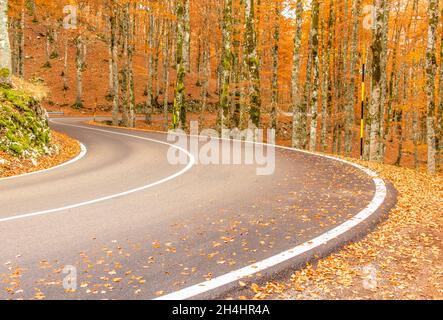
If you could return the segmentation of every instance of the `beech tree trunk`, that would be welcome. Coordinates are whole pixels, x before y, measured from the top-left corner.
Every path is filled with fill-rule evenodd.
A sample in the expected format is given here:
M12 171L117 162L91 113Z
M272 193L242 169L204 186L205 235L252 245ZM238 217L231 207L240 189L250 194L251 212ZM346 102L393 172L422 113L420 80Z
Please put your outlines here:
M355 118L354 113L355 99L356 95L355 95L357 79L358 71L357 73L358 52L359 30L360 17L361 9L361 0L353 0L352 9L352 18L353 16L352 29L351 48L350 52L351 56L350 59L350 84L348 88L347 93L345 111L346 116L345 123L344 148L346 156L350 156L352 150L353 134L353 130Z
M322 97L322 121L320 143L321 151L325 152L327 148L328 120L331 109L332 99L332 90L330 76L330 71L331 55L333 36L334 21L335 21L333 0L331 0L330 5L329 12L328 25L327 40L325 45L325 30L323 36L323 59L322 67L323 65Z
M437 111L437 137L436 141L437 153L437 165L439 170L441 170L443 166L443 32L441 32L440 52L439 79L439 103ZM443 7L441 13L442 21L443 19Z
M220 108L219 115L219 125L221 130L229 128L230 113L229 111L230 79L232 70L233 56L231 45L232 39L232 0L224 0L223 22L222 27L222 39L223 43L222 45L221 72L221 85L219 99Z
M190 54L191 54L190 49L191 36L190 15L190 0L185 0L184 5L184 33L183 54L183 61L186 72L189 73L191 69Z
M318 95L320 75L319 68L319 54L318 56L319 42L318 36L319 30L319 0L313 0L311 6L312 4L312 17L311 34L311 38L312 52L311 50L313 69L313 84L311 96L311 105L310 109L311 113L310 134L310 151L316 151L317 141L317 133L318 99Z
M378 141L378 146L377 157L379 162L384 162L385 154L384 155L386 140L385 142L386 131L387 129L385 125L386 105L386 100L388 91L387 80L387 73L388 51L388 36L389 18L391 2L387 1L382 9L383 14L382 35L382 45L381 68L382 72L381 77L381 88L382 86L381 95L380 109L379 124L379 130L377 139Z
M110 9L110 26L111 32L110 45L112 72L112 95L113 99L112 116L112 121L114 126L119 125L119 82L118 58L118 51L117 16L117 7L116 0L111 0Z
M426 62L426 84L427 106L427 117L426 121L427 127L428 163L428 172L432 174L436 173L436 130L435 121L436 123L435 114L436 109L435 94L435 79L437 71L436 47L438 24L438 0L428 0L428 32L427 39Z
M296 20L295 24L296 28L295 33L294 40L293 63L291 81L292 97L293 119L292 144L293 148L302 148L302 140L300 131L302 125L301 97L299 88L300 84L299 80L300 68L300 56L302 36L303 10L303 0L297 0L296 7Z
M10 77L12 70L12 66L11 51L9 39L8 28L8 0L1 0L0 3L0 84L10 84Z
M163 88L163 107L164 125L164 129L167 130L168 128L168 103L169 97L170 75L170 58L172 35L172 26L173 26L172 22L167 20L166 22L166 29L164 33L163 56L163 79L164 83ZM170 0L167 0L167 12L170 13L172 4Z
M22 2L22 5L19 18L11 18L11 24L13 28L13 34L11 38L13 39L11 46L12 52L12 73L18 77L24 78L24 22L25 24L24 17L24 5Z
M62 76L63 78L63 91L67 91L69 89L68 80L68 49L69 41L68 34L65 35L64 44L64 63Z
M384 109L383 90L387 90L383 85L383 73L387 72L383 66L384 55L387 53L384 51L385 45L383 44L384 34L384 26L386 0L374 0L375 20L375 28L371 47L372 51L372 85L371 100L369 108L369 113L368 117L370 130L369 135L369 160L374 161L380 161L379 147L380 129L380 119L382 116L382 110Z
M257 52L257 38L255 26L256 25L255 18L255 0L245 0L245 46L246 52L245 52L248 69L249 83L249 93L250 97L249 106L249 117L252 124L258 128L260 127L261 117L261 98L260 75L260 69L259 58Z
M271 101L271 128L277 130L278 122L277 116L278 116L279 90L278 82L279 78L278 76L279 66L279 51L280 29L280 21L281 7L281 3L277 1L274 5L275 6L274 11L273 37L272 56L272 71L271 90L272 94Z
M83 40L81 35L78 35L75 39L74 41L76 49L76 55L75 59L76 63L76 94L75 107L78 108L82 108L83 106L83 81L82 76L84 65L84 56L83 58L84 51L83 44Z
M177 26L176 31L176 70L177 74L176 81L175 95L172 118L172 126L175 130L176 128L185 129L186 127L186 117L185 94L185 79L186 71L184 63L184 58L185 52L184 48L185 26L185 19L184 15L185 7L185 0L177 0L176 5Z

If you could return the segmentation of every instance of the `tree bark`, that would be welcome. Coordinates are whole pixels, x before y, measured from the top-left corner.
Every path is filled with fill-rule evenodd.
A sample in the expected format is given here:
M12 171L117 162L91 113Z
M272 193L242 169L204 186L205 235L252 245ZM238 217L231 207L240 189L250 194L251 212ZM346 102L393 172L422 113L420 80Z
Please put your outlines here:
M317 141L317 133L318 101L319 79L320 78L319 71L319 55L318 57L319 41L318 37L319 31L319 0L313 0L311 6L312 4L312 17L311 32L311 36L312 52L311 50L313 69L313 84L311 98L311 107L310 140L310 151L316 151Z
M249 93L250 97L249 108L249 117L251 122L255 127L259 128L261 123L261 98L260 75L260 69L259 58L257 52L257 41L255 17L255 0L245 0L245 37L246 59L248 68L249 84Z
M358 48L359 34L359 19L361 11L361 0L353 0L352 9L353 25L351 42L350 73L350 84L347 93L346 103L345 110L346 117L345 124L344 147L346 157L351 155L352 150L353 134L353 130L355 118L354 113L355 100L355 96L357 77Z
M385 138L387 129L385 125L386 106L385 104L388 91L387 80L388 43L388 35L389 19L390 7L391 3L387 1L382 9L383 13L382 41L382 45L381 68L382 72L381 79L382 86L380 107L379 126L379 130L377 139L378 141L378 149L379 149L377 153L378 161L384 162L385 154L385 147L386 143Z
M220 108L219 115L219 125L221 130L229 128L230 113L229 110L230 80L232 69L232 62L233 55L231 46L232 40L232 0L224 0L223 22L222 29L222 45L221 72L221 85L219 99Z
M278 74L279 68L279 52L280 30L280 22L281 8L281 4L278 0L274 5L275 6L274 11L273 35L272 58L272 73L271 90L272 94L271 103L271 128L277 130L278 122L277 116L278 116L279 90L278 82L279 80Z
M146 100L145 121L147 124L151 124L152 120L153 104L153 66L154 58L153 60L154 38L154 30L155 24L154 20L155 18L153 12L150 12L148 18L148 24L146 27L148 28L147 35L148 33L147 46L147 71L148 77L147 75L146 93L145 91L146 96Z
M78 35L75 39L74 41L76 49L76 55L75 59L76 63L76 98L74 106L77 108L82 108L83 106L83 86L82 75L84 66L83 47L83 40L81 35Z
M119 125L119 88L118 54L118 50L117 27L117 5L116 0L111 0L110 9L110 23L111 35L110 42L111 62L112 68L111 72L112 80L112 95L113 99L112 116L112 121L114 126Z
M190 0L185 0L184 7L184 34L183 55L183 61L186 72L189 73L191 69L190 51L191 49L190 45L191 37L190 15Z
M323 61L322 65L323 69L322 94L322 123L321 128L320 147L322 152L326 152L327 146L328 120L331 108L332 100L332 90L330 76L331 51L332 47L333 36L334 20L335 20L334 13L334 9L333 0L330 3L328 23L327 41L323 40ZM323 39L325 39L325 35L326 31L324 29Z
M435 113L436 109L435 96L435 79L437 70L436 47L438 23L438 0L428 0L428 34L427 39L426 62L426 84L427 106L427 118L426 122L427 126L428 164L428 172L432 174L436 173L436 138Z
M185 79L186 71L184 63L184 56L185 52L184 48L185 26L185 20L184 16L185 6L185 0L177 0L176 5L177 26L176 35L176 70L177 74L176 81L175 95L172 118L172 127L175 129L186 129L186 117L185 94Z
M438 160L437 163L438 169L441 170L443 166L443 32L441 32L440 52L439 79L439 103L437 111L437 140L436 138L437 156ZM443 9L442 7L441 16L443 22Z
M303 0L297 0L296 7L296 27L294 39L293 63L291 81L292 100L293 116L292 146L295 148L301 148L302 144L300 133L301 128L302 124L301 121L302 117L301 110L301 97L299 88L300 84L299 80L300 68L300 56L302 36L303 10Z
M383 67L383 55L385 54L383 41L385 12L386 0L374 0L375 20L375 28L371 47L372 51L372 86L371 99L368 118L370 131L369 134L369 160L374 161L381 161L379 153L380 121L383 101L383 91L385 88L383 85L383 73L387 71Z
M163 107L164 125L164 129L167 130L168 128L168 104L169 96L170 74L170 53L172 34L172 28L173 24L168 19L165 23L164 41L163 48L163 79L164 83L163 88ZM172 5L170 0L167 0L167 12L170 13L171 7Z
M69 89L68 80L68 51L69 39L68 34L65 35L64 44L64 57L63 72L62 76L63 78L63 91L67 91Z
M12 64L11 51L8 30L8 0L2 0L0 3L0 84L10 84L10 77L12 70Z

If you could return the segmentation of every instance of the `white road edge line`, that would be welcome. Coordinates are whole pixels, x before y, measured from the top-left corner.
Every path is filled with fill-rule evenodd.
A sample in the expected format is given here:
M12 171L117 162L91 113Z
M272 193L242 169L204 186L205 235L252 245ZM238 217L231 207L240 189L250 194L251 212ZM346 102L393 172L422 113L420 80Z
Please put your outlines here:
M355 216L337 227L313 239L295 247L256 263L212 279L177 291L157 298L156 300L182 300L191 298L252 275L279 264L294 258L302 254L330 241L347 232L367 219L376 212L383 203L387 195L387 189L383 180L379 178L377 173L369 169L354 163L334 157L297 149L275 145L274 147L282 149L291 150L326 158L341 162L345 164L350 165L362 171L373 178L376 189L375 195L369 205ZM134 135L82 126L72 125L53 121L53 123L73 127L96 131L131 137L171 146L185 153L191 160L186 167L176 174L142 187L117 194L61 208L21 215L3 219L0 219L0 223L15 220L67 210L112 199L147 189L171 180L183 174L192 168L195 163L193 155L187 151L177 146L164 142ZM155 131L150 131L165 134L165 132ZM269 144L261 143L260 144L269 146ZM230 140L228 139L218 138L221 140Z
M103 197L88 201L53 209L45 210L42 211L18 215L0 219L0 223L23 219L38 216L55 213L85 206L117 198L141 191L164 183L172 180L182 175L191 169L195 163L195 159L193 155L184 149L165 142L134 135L99 129L83 126L79 126L51 121L54 123L61 125L102 132L134 138L154 142L172 147L186 154L190 160L187 166L178 172L165 178L141 187L116 194Z
M256 263L228 273L210 280L191 286L155 299L156 300L183 300L191 298L239 280L280 264L318 247L330 241L347 232L358 225L372 215L380 206L383 203L386 196L386 187L382 179L378 178L374 178L374 182L376 186L376 194L372 201L367 207L352 218L341 225L313 239L295 247Z
M58 169L65 166L70 165L82 159L87 153L87 149L83 143L79 142L80 147L81 151L80 152L75 158L53 167L32 172L27 173L13 176L9 177L0 178L0 182L4 181L9 180L25 177L32 175L39 174Z
M245 142L247 143L264 145L265 146L273 146L280 149L290 150L334 160L354 167L362 171L372 178L376 190L373 198L366 208L350 219L333 229L315 238L302 244L261 261L217 277L157 298L153 300L182 300L189 299L231 283L278 265L316 248L336 238L354 228L367 219L377 211L383 203L387 195L387 188L383 180L379 178L376 172L357 164L335 157L298 149L264 143L252 142ZM165 132L157 131L150 131L153 132L165 134ZM221 140L233 140L224 138L215 138ZM191 137L199 137L195 135L187 135Z
M294 258L306 252L316 248L336 238L352 229L367 219L378 210L386 198L387 194L387 188L383 180L379 178L377 173L360 165L335 157L298 149L264 143L250 142L246 142L253 144L255 143L267 146L273 146L277 148L294 151L317 156L340 162L354 167L362 171L373 179L376 191L372 200L365 209L361 211L355 216L337 227L313 239L288 250L256 263L201 283L174 292L157 298L154 300L183 300L191 298L247 277ZM162 131L146 130L144 132L151 132L168 134ZM224 138L216 138L220 140L231 140ZM195 135L186 135L192 137L199 137Z

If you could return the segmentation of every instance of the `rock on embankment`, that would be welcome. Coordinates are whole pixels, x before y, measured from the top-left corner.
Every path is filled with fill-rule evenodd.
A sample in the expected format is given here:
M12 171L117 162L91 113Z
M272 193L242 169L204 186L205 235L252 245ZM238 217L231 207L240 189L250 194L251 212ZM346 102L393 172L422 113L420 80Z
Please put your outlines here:
M40 105L39 100L25 91L14 89L0 87L0 150L17 157L33 159L45 154L51 154L55 147L51 145L51 131L48 124L48 119L46 111Z

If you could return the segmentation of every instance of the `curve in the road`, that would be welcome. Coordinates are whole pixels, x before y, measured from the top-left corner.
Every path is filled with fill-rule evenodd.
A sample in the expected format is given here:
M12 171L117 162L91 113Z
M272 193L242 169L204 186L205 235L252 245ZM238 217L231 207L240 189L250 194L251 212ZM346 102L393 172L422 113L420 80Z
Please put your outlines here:
M207 281L191 286L161 297L156 300L181 300L193 298L207 292L237 281L265 270L297 257L326 243L344 234L360 224L374 214L383 203L386 197L387 191L386 186L383 180L377 177L376 173L368 169L348 162L340 159L335 159L355 166L371 176L376 187L376 193L370 204L363 210L354 217L337 227L313 239L295 247L266 259Z
M385 200L387 193L387 189L383 179L379 178L377 173L369 169L354 163L335 157L315 153L304 150L275 145L276 148L305 153L319 156L341 162L357 168L372 178L376 189L375 195L367 207L352 218L335 228L309 241L261 261L212 279L157 298L156 300L183 300L192 298L234 282L285 262L316 248L346 233L367 219L378 210ZM269 146L267 143L251 142L246 143L259 144ZM230 140L223 138L214 138L221 140ZM160 131L152 131L158 133L165 133ZM192 137L194 135L187 135Z
M122 136L124 136L162 144L174 148L187 155L189 161L185 168L169 176L146 185L123 192L102 197L62 207L34 212L12 216L0 219L0 223L28 218L43 215L56 213L93 204L121 197L151 188L172 180L182 175L191 169L195 162L194 156L186 150L180 147L161 141L144 137L141 137L133 135L106 130L68 124L53 121L51 122L60 125L91 130L99 132L104 132ZM82 157L86 154L85 152Z
M3 181L15 179L25 177L32 175L44 173L64 167L72 164L82 159L87 153L87 149L85 145L83 143L79 142L80 148L80 152L77 156L70 160L53 167L36 171L31 172L18 175L16 175L8 177L0 178L0 182Z
M288 250L273 255L266 259L224 274L207 281L193 285L158 298L159 299L187 299L196 297L200 295L225 286L246 277L271 268L311 252L325 244L337 239L371 218L383 204L387 196L387 187L384 181L374 172L361 166L338 158L280 146L274 146L280 149L290 150L334 160L353 167L363 172L372 179L375 189L375 193L368 205L349 220L347 220L331 230L316 236L312 240L306 241ZM36 216L60 212L67 210L81 207L121 197L147 189L164 183L172 180L182 175L188 171L194 166L195 160L192 154L186 150L166 142L141 136L108 130L57 122L52 122L58 125L65 126L109 134L123 136L152 142L172 147L188 155L189 161L185 168L165 178L152 182L147 185L122 192L99 198L53 209L11 216L0 219L0 223L15 220L23 219Z

